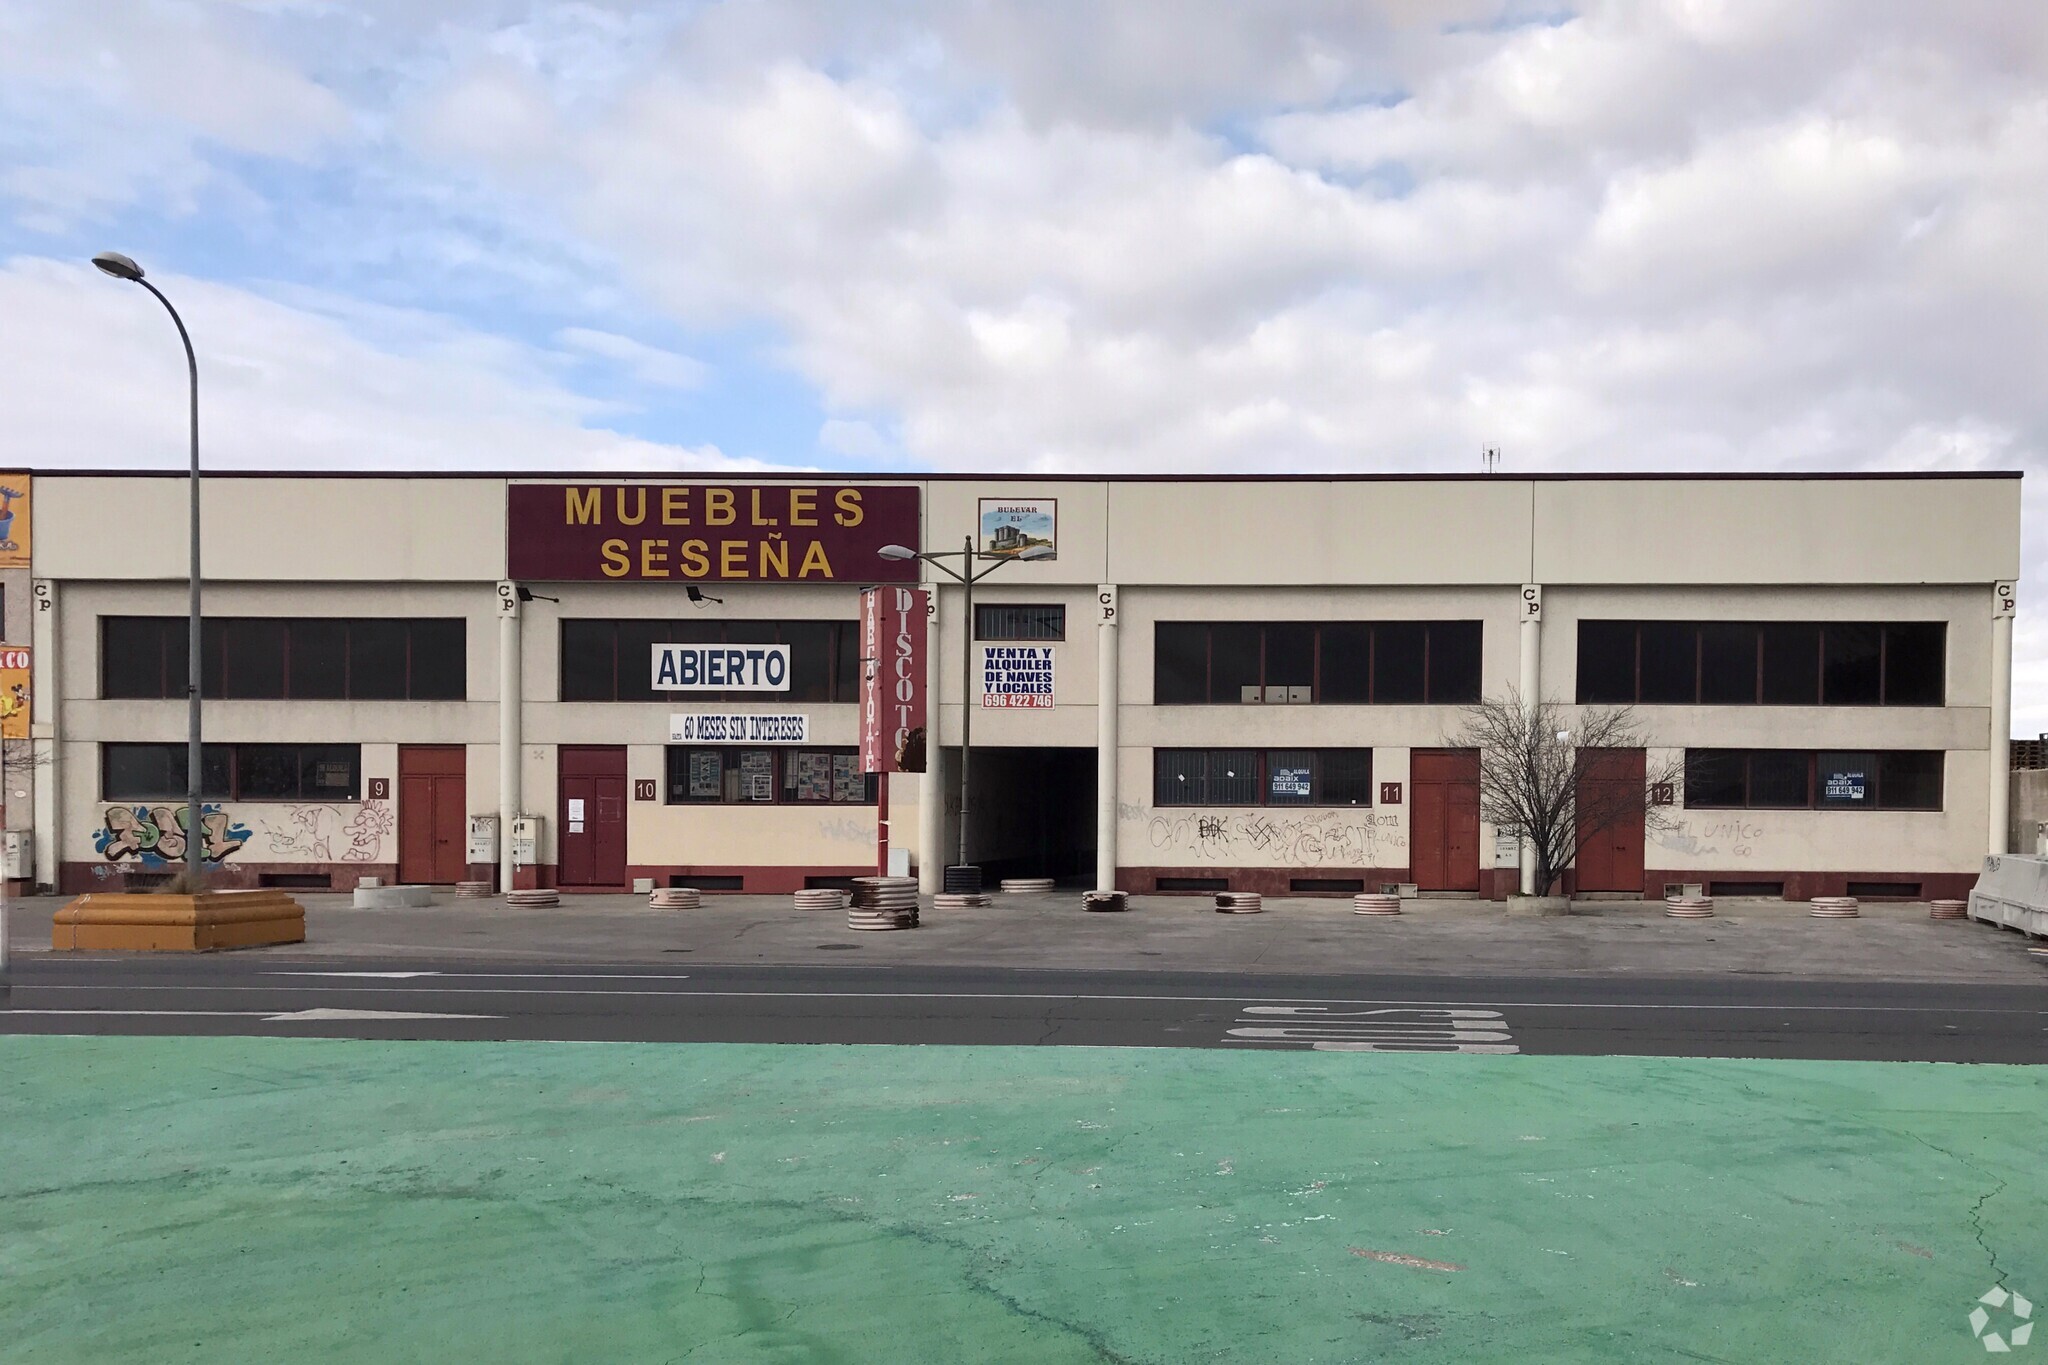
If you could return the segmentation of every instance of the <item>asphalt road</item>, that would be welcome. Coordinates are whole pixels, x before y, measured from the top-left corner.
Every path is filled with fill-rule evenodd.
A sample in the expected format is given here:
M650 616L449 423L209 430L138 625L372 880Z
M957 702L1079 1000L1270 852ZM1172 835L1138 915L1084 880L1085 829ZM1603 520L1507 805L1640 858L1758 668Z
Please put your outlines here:
M1206 1047L2048 1063L2048 988L2002 985L1722 979L1630 979L1373 976L1323 977L916 967L595 966L515 967L489 961L65 958L17 961L0 1033L324 1036L371 1038Z

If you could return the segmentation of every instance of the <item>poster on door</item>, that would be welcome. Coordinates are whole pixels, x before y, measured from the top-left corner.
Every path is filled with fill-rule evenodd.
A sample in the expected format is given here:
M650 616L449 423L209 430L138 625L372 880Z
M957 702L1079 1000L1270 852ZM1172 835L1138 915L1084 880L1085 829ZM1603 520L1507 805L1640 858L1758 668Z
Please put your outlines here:
M1054 648L1048 645L1007 645L985 644L980 647L982 655L980 706L994 709L1050 709L1055 705Z

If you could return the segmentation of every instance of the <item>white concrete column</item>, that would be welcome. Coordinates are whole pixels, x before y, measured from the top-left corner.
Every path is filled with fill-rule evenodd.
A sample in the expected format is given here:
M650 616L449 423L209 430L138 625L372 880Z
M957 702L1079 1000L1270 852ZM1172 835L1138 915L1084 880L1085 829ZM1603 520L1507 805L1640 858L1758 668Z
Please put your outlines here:
M512 825L521 812L522 724L522 672L523 666L520 601L515 583L507 581L497 584L499 627L498 769L499 773L499 880L501 892L513 887Z
M36 765L18 780L32 784L35 884L39 890L54 891L58 883L61 837L63 754L61 661L59 631L59 585L55 580L37 579L32 582L32 670L30 748Z
M926 647L926 770L920 777L918 881L921 894L936 895L942 890L943 869L946 864L942 751L941 706L942 702L941 617L938 611L939 592L930 565L925 565L922 585L928 592L929 611Z
M1117 585L1098 585L1098 682L1097 695L1098 737L1096 849L1095 889L1108 890L1116 888L1117 852L1120 629Z
M1988 852L1994 856L2010 852L2010 743L2013 628L2016 614L2016 584L2004 579L1994 584L1993 601L1989 757L1989 789Z
M1520 592L1520 647L1518 687L1526 713L1532 716L1541 699L1541 675L1540 671L1542 606L1542 587L1536 584L1524 584ZM1536 860L1533 842L1525 838L1522 842L1520 854L1520 890L1523 895L1535 894Z

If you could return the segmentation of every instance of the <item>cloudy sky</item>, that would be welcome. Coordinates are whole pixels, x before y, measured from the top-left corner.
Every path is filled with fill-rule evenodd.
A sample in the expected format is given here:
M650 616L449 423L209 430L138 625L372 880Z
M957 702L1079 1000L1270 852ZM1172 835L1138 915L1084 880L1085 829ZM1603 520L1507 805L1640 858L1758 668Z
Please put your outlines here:
M181 463L180 358L154 305L83 264L110 246L140 258L189 316L207 379L206 457L224 467L980 468L1102 471L1476 469L1482 447L1500 447L1506 469L2042 469L2048 422L2040 349L2048 317L2048 6L2020 0L1644 0L1576 5L1505 0L867 0L649 4L399 0L0 0L0 357L8 463L108 466ZM2048 730L2048 624L2023 607L2015 730ZM2030 533L2028 588L2043 581L2044 538Z

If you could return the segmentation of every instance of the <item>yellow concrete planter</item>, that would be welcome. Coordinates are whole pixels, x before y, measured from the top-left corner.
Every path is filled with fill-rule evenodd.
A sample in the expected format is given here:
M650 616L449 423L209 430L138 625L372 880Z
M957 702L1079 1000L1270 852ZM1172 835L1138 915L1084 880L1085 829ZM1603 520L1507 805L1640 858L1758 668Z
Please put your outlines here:
M78 897L54 914L53 950L194 952L304 942L304 907L281 889L260 890L205 892L196 895L95 893Z

